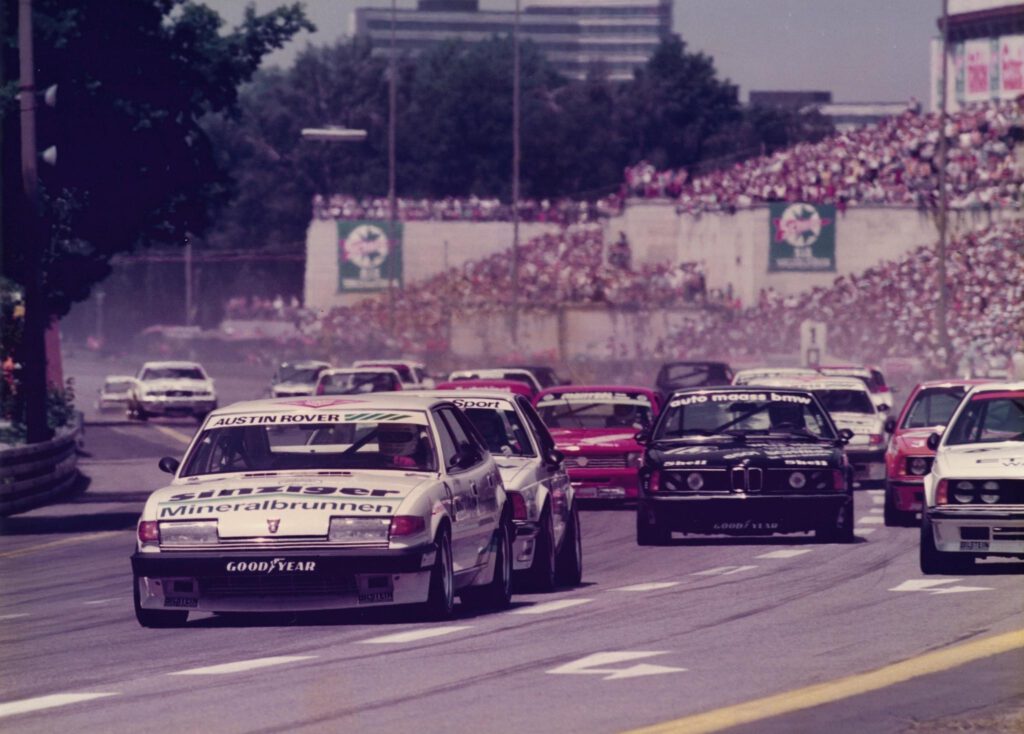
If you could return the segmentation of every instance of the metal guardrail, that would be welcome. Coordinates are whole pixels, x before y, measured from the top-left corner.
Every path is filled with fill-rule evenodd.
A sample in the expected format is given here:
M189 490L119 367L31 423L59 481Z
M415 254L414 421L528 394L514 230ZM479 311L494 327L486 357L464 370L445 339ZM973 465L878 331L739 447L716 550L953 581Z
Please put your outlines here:
M72 432L39 444L0 450L0 517L4 517L43 505L70 487L78 477L76 445L76 440L82 428L78 426Z

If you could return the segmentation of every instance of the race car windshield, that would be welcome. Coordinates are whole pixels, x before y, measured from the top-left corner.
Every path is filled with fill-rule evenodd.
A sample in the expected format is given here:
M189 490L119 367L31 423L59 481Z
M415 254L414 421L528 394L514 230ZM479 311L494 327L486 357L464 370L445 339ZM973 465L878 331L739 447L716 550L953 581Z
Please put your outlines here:
M694 437L723 436L762 436L769 440L798 437L830 440L835 437L826 417L814 401L806 397L788 400L753 399L735 400L718 400L719 394L679 397L670 404L654 438L667 440Z
M144 380L177 379L204 380L206 379L205 375L197 368L149 368L143 371L140 379Z
M131 383L128 381L106 381L103 388L107 392L115 393L128 392L131 388Z
M328 424L323 423L271 425L233 425L205 430L186 458L182 477L244 472L358 470L377 469L403 471L436 471L438 464L435 447L426 424L362 421Z
M917 393L900 427L905 429L937 426L947 424L962 399L965 392L965 387L923 389Z
M287 383L311 384L316 382L321 370L318 368L302 367L304 368L294 367L282 367L279 372L278 377L278 382Z
M525 429L514 410L498 410L486 408L471 408L463 407L464 411L484 439L489 452L496 456L535 456Z
M688 387L695 387L705 385L711 377L711 370L709 366L705 365L678 365L667 368L664 378L664 383L679 388Z
M646 396L605 400L581 399L569 394L538 403L537 409L544 423L550 428L589 429L640 429L649 427L652 423L652 407Z
M824 406L831 413L838 412L876 414L876 410L868 394L860 390L836 389L814 390L817 396Z
M347 373L328 375L324 376L322 384L322 394L329 395L336 395L391 391L395 390L397 386L397 380L393 374L385 372L378 373Z
M971 400L958 417L950 432L946 445L959 445L975 443L990 443L1008 441L1024 441L1024 393L1003 393L995 395L982 393Z

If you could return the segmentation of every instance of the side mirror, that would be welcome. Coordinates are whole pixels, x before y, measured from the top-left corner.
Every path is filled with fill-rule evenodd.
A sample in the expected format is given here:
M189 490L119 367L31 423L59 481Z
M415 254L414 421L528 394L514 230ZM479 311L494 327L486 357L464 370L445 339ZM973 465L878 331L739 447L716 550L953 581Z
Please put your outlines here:
M854 436L854 434L852 430L848 428L841 428L838 432L839 441L841 445L847 445Z
M561 465L565 457L563 452L553 448L547 452L546 458L548 463L553 466L557 466Z
M651 436L651 432L649 429L645 429L638 432L634 435L634 440L638 443L642 445L647 444L650 440Z
M171 474L175 474L180 466L180 461L172 457L163 457L158 461L158 466L161 471Z
M890 434L894 433L896 427L896 423L895 418L890 417L885 420L884 427L885 432Z
M927 447L932 451L936 451L941 440L941 433L931 433L928 437L926 443Z

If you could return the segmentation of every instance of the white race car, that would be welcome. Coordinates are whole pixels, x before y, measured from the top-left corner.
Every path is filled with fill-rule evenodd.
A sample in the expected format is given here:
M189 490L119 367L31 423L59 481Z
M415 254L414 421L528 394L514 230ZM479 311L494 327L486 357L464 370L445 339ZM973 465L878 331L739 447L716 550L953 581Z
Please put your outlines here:
M191 415L201 422L209 412L217 408L217 399L213 381L199 363L184 361L161 361L144 363L133 381L128 402L127 413L129 418L144 420L151 416Z
M995 556L1024 558L1024 382L984 384L973 388L959 405L946 430L929 436L927 445L936 452L931 471L924 479L924 510L922 514L920 545L920 569L925 574L960 573L970 568L977 557Z
M329 363L317 360L309 360L294 362L284 362L280 364L271 381L271 397L289 397L313 395L320 374L331 367Z
M425 616L438 619L451 616L456 594L466 604L483 608L504 608L510 601L512 513L498 468L466 415L450 401L388 393L356 398L317 398L265 400L234 404L210 414L181 461L164 457L159 467L176 475L169 486L150 495L138 524L136 553L132 556L136 616L141 625L151 627L183 625L189 612L295 611L419 603Z
M542 388L536 376L529 370L521 368L486 368L482 369L457 370L450 373L447 381L472 380L480 379L489 380L513 380L525 383L530 386L531 390L535 393L539 392Z
M513 566L517 579L533 590L548 591L560 584L573 586L579 584L582 576L582 538L578 508L561 452L556 450L554 441L527 397L503 391L479 389L475 390L439 390L415 393L450 399L465 412L485 441L501 472L504 485L511 502L515 532L513 548Z

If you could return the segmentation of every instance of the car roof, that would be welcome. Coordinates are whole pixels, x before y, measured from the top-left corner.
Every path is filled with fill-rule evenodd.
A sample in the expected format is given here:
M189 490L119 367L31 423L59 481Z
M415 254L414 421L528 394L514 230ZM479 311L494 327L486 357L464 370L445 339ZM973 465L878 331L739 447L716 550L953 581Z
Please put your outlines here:
M430 397L438 399L451 401L468 399L475 400L502 400L510 404L514 404L516 395L508 391L482 388L473 388L464 390L444 389L414 390L404 392L404 394L416 397Z
M334 409L359 411L398 410L425 411L436 405L450 401L439 398L420 396L408 396L402 392L380 392L356 396L310 396L291 398L271 398L238 402L217 409L209 415L228 415L238 413L253 413L266 412L302 415L309 415L311 410L321 410Z
M287 366L300 367L317 367L321 366L330 367L330 363L322 360L297 360L295 361L284 361L279 363L279 367Z
M1024 392L1024 381L1015 381L1013 382L993 382L977 385L971 388L969 395L974 395L986 392Z
M561 385L544 389L538 393L538 397L543 395L557 393L593 393L616 392L639 392L648 395L658 395L657 391L649 387L632 385Z
M987 378L966 378L964 379L951 379L924 381L918 384L915 389L937 388L948 387L964 387L969 388L973 386L992 383L998 381Z
M148 361L143 363L142 368L187 368L198 367L202 368L202 366L199 362L191 361L178 360L176 361Z
M415 360L393 359L367 359L365 360L356 360L351 364L355 367L370 366L381 366L400 365L412 368L426 369L424 363Z
M371 367L345 367L329 368L322 373L322 376L327 376L341 374L386 374L390 373L399 376L397 370L391 367Z

